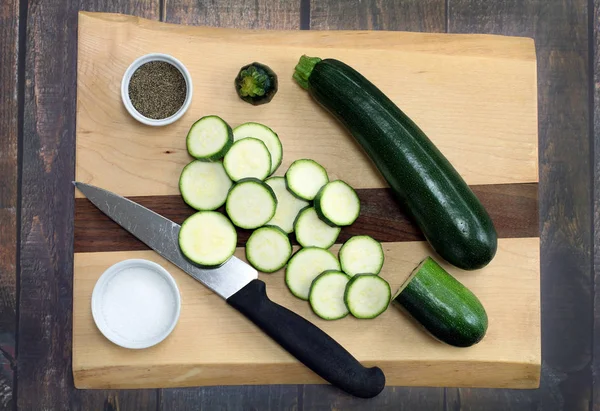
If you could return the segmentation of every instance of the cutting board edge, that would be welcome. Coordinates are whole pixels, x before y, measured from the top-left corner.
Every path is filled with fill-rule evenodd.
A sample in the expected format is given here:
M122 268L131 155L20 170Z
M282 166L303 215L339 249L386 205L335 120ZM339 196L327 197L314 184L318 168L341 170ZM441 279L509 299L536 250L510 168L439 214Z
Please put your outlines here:
M511 54L516 51L515 45L522 46L518 51L522 52L524 57L529 60L537 61L537 56L535 50L535 38L525 36L512 36L497 34L471 33L445 33L381 30L286 30L264 29L244 29L198 25L186 25L162 22L126 14L84 11L78 11L78 19L80 23L86 20L101 20L118 23L128 23L147 28L159 29L170 31L194 31L196 35L202 31L206 34L220 36L224 33L241 33L259 38L263 35L269 35L274 34L273 39L279 38L280 42L285 43L287 35L301 33L308 38L315 36L331 38L347 35L365 34L373 38L379 38L391 35L404 36L413 40L417 38L426 39L467 39L471 40L484 39L495 39L503 41L502 45L511 50ZM336 47L345 44L350 47L355 45L351 42L336 43ZM245 36L245 41L250 39ZM335 36L330 37L333 32Z
M157 375L155 379L147 374L150 368L141 366L129 367L112 366L92 369L82 369L73 364L73 374L75 387L79 389L135 389L168 388L203 386L256 385L327 384L322 379L300 363L274 364L252 364L231 366L226 364L210 365L179 364L175 365L152 366L151 373ZM444 362L427 363L416 361L398 361L392 365L379 362L365 361L364 365L369 367L378 365L383 369L387 380L386 386L420 386L435 387L482 388L537 389L540 383L541 367L540 362L504 363L500 369L496 362L459 361L450 363ZM473 372L455 375L453 379L454 383L448 386L448 373L452 374L455 367L460 369L468 366ZM165 381L164 374L175 376ZM481 372L488 375L485 379L481 378ZM270 367L276 370L272 375ZM283 365L286 372L281 372ZM220 374L216 379L214 374Z

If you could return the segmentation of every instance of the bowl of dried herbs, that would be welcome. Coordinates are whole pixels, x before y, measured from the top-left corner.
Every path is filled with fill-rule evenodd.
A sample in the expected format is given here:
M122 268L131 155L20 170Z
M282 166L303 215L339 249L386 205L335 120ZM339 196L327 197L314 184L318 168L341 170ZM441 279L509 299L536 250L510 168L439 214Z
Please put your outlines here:
M160 53L151 53L136 59L128 68L123 77L121 85L121 96L126 109L135 119L144 124L152 126L162 126L170 124L178 120L189 108L192 98L193 91L191 75L187 69L179 60L172 56Z

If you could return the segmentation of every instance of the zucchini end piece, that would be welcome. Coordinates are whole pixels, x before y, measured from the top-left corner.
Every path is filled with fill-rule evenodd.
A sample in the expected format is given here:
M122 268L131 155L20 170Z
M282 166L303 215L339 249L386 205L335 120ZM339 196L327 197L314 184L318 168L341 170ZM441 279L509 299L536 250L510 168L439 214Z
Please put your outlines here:
M297 81L299 85L305 89L308 89L308 80L316 64L318 64L322 59L318 57L311 57L303 55L296 66L294 71L293 78Z
M243 100L253 105L265 104L271 101L278 89L277 75L267 65L255 62L241 68L235 80L235 85L238 96Z

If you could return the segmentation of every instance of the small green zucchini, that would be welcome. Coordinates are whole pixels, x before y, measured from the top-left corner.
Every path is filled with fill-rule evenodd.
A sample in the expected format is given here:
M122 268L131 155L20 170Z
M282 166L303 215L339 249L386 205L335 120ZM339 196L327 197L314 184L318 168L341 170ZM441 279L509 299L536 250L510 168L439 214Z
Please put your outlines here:
M481 341L487 331L488 323L488 318L485 310L478 298L468 289L451 275L435 261L431 257L427 257L416 268L393 298L393 305L403 308L437 339L448 344L459 347L469 347Z

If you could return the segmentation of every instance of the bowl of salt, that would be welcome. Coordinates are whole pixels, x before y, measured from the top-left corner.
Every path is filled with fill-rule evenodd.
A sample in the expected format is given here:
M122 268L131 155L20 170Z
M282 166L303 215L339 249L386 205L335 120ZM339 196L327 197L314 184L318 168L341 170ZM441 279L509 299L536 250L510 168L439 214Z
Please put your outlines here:
M151 261L140 259L128 259L120 262L110 267L101 275L94 288L91 301L92 315L99 330L108 340L122 347L133 349L141 349L153 346L164 340L174 329L180 315L180 294L176 283L171 275L160 265Z

